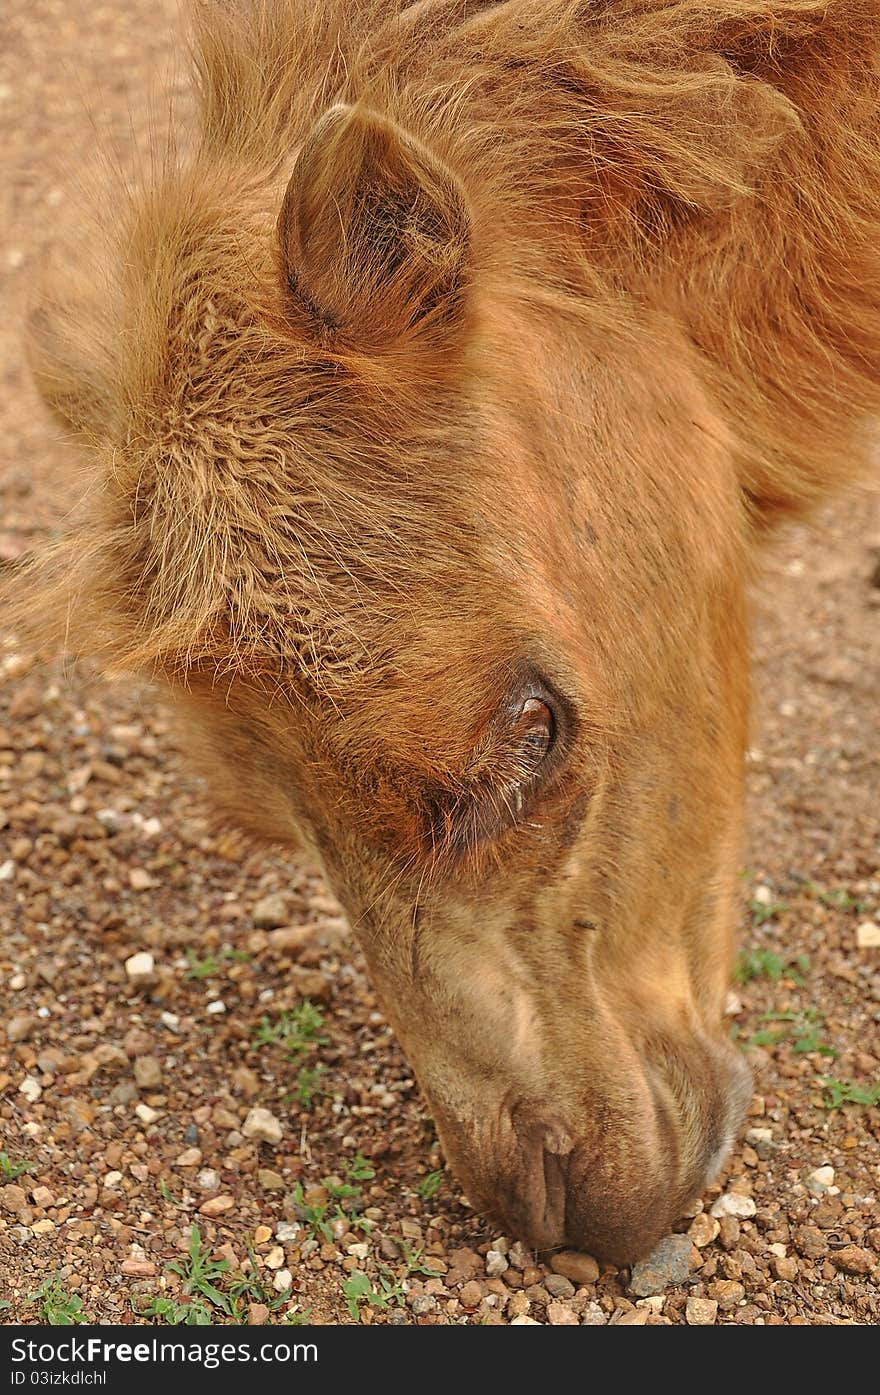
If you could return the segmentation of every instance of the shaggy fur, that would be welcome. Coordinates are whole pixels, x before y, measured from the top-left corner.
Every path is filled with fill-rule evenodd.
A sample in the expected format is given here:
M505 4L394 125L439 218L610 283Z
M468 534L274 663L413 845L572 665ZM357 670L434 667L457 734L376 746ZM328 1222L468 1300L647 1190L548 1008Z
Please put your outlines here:
M73 267L47 290L32 322L31 359L45 398L88 445L92 480L77 525L21 579L13 615L109 665L160 675L190 714L220 799L269 838L303 836L320 855L361 936L380 989L430 1099L449 1154L477 1199L538 1244L572 1240L627 1260L656 1238L728 1143L745 1085L720 1029L720 1008L732 942L748 695L744 592L750 550L770 523L804 511L866 469L880 394L880 0L422 0L407 6L388 0L236 0L192 9L201 121L190 149L157 156L151 178L112 204L98 277ZM552 759L537 761L521 722L530 700L553 712Z

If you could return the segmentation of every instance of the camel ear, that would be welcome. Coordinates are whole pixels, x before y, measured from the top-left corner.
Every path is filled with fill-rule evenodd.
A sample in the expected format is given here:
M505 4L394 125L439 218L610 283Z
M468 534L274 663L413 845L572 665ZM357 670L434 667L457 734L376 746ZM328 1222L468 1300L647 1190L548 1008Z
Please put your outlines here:
M376 351L393 348L403 337L434 338L446 343L462 323L470 237L467 199L457 177L422 144L391 121L368 110L338 104L320 118L300 152L285 194L278 225L285 293L291 311L308 321L312 331L354 348Z

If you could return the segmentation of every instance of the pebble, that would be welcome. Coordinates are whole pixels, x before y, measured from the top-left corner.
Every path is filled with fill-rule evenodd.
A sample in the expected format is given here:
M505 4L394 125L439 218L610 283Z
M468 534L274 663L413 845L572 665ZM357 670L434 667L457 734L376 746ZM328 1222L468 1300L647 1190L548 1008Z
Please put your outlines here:
M481 1285L477 1282L472 1280L462 1286L459 1292L459 1299L463 1306L467 1308L476 1308L482 1300L483 1294Z
M162 1068L159 1059L154 1056L140 1056L135 1059L134 1066L134 1077L139 1089L156 1089L162 1085Z
M487 1252L486 1261L486 1272L488 1277L493 1278L499 1277L506 1272L509 1267L508 1261L504 1254L497 1250L491 1249Z
M859 949L880 948L880 923L873 921L866 921L858 925L856 931L856 944Z
M581 1315L581 1325L606 1325L608 1320L608 1316L597 1301L591 1301L586 1306Z
M216 1192L220 1184L220 1177L218 1172L213 1167L200 1170L196 1178L196 1185L201 1192Z
M718 1309L718 1302L710 1299L695 1297L688 1297L685 1308L685 1317L688 1325L713 1325L716 1320Z
M550 1325L579 1325L578 1316L570 1306L562 1302L554 1301L547 1305L547 1315Z
M271 1228L265 1225L260 1225L256 1227L254 1234L254 1242L255 1246L259 1246L268 1242L272 1237L272 1232ZM278 1239L282 1238L279 1234Z
M523 1314L512 1319L510 1325L542 1325L535 1319L527 1315Z
M285 1257L285 1253L282 1246L278 1245L271 1249L266 1257L265 1262L266 1266L271 1270L277 1270L283 1267Z
M213 999L207 1005L207 1013L215 1015L226 1013L226 1007L224 1002L219 999Z
M264 1325L268 1322L270 1315L270 1310L268 1306L260 1303L250 1303L248 1307L248 1324L252 1326L259 1326Z
M55 1229L55 1222L50 1219L46 1218L38 1221L32 1226L32 1231L34 1235L42 1235L50 1233Z
M277 1293L283 1293L290 1289L292 1282L292 1272L288 1269L281 1269L274 1274L273 1281L273 1287Z
M279 893L268 895L257 902L253 907L252 916L254 924L258 929L272 930L288 925L290 918L286 897Z
M773 1271L778 1279L791 1282L797 1277L798 1269L797 1261L792 1257L783 1257L775 1256L771 1262L771 1267Z
M36 1078L29 1076L25 1076L19 1087L19 1091L30 1103L34 1103L39 1100L42 1094L42 1088Z
M687 1233L694 1244L701 1249L710 1244L718 1235L720 1231L720 1221L712 1215L703 1212L695 1217Z
M11 1017L6 1024L6 1037L11 1044L27 1041L38 1024L38 1019L31 1015L24 1014Z
M131 1258L123 1261L121 1268L122 1274L129 1277L147 1278L156 1276L156 1264L143 1259Z
M436 1310L438 1306L437 1300L434 1296L427 1295L418 1295L413 1298L411 1304L412 1311L415 1316L423 1316Z
M590 1255L572 1250L556 1253L551 1260L551 1267L554 1272L567 1278L575 1285L584 1285L596 1282L600 1272L598 1262Z
M555 1299L562 1299L574 1297L575 1287L571 1280L561 1273L552 1273L543 1280L543 1287L550 1296Z
M719 1218L728 1216L740 1219L753 1217L756 1213L756 1204L752 1198L730 1191L719 1196L710 1209L710 1215L715 1218Z
M709 1287L709 1293L717 1302L723 1312L736 1306L743 1299L745 1291L741 1283L731 1280L716 1280Z
M823 1165L810 1173L806 1180L807 1189L815 1195L820 1196L826 1194L833 1187L835 1176L835 1169L829 1165Z
M265 1190L284 1190L286 1186L284 1179L279 1173L270 1169L259 1169L257 1175L257 1181L261 1188Z
M302 1228L298 1223L293 1222L283 1221L276 1226L275 1236L278 1241L283 1244L295 1244L300 1236ZM271 1231L265 1238L270 1239ZM259 1227L260 1230L269 1228Z
M224 1194L205 1201L199 1208L199 1213L207 1217L216 1217L234 1209L236 1203L234 1196Z
M268 1110L259 1106L250 1110L241 1130L244 1137L250 1139L276 1145L282 1141L283 1131L280 1121Z
M125 960L125 970L132 987L146 987L155 984L157 980L154 957L151 953L144 951L136 953Z
M195 1147L191 1147L178 1155L174 1162L174 1167L185 1168L196 1167L202 1160L202 1152L200 1148Z
M0 1188L0 1208L16 1216L28 1208L28 1201L25 1189L19 1185L9 1184Z
M630 1285L630 1290L639 1296L647 1296L663 1292L666 1288L684 1283L689 1279L692 1242L689 1235L672 1235L663 1239L648 1258L640 1261L633 1267Z
M866 1275L874 1269L876 1262L872 1257L869 1251L853 1244L831 1253L830 1257L835 1266L850 1274L857 1275Z

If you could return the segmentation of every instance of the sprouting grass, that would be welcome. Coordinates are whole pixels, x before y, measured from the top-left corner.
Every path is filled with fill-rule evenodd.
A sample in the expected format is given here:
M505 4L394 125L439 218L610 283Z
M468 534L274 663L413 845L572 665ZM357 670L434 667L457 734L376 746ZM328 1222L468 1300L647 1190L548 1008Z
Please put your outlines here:
M297 1007L282 1012L274 1021L266 1015L262 1016L255 1033L253 1047L258 1050L266 1046L280 1045L290 1059L294 1060L304 1055L315 1047L326 1043L328 1039L320 1034L324 1023L324 1017L320 1008L309 999L304 999Z
M361 1271L355 1269L349 1279L343 1282L342 1289L352 1320L358 1323L361 1319L361 1305L365 1302L375 1309L387 1309L393 1304L402 1302L404 1296L402 1288L393 1278L387 1268L383 1265L384 1272L378 1276L378 1288L374 1287L369 1277Z
M287 1294L279 1295L268 1290L259 1276L254 1254L249 1250L250 1272L231 1274L229 1260L212 1260L205 1250L198 1226L192 1225L186 1259L170 1262L165 1268L180 1277L183 1300L173 1296L158 1296L139 1306L136 1298L132 1297L132 1309L139 1317L150 1318L173 1325L210 1325L223 1316L238 1324L247 1321L246 1302L261 1302L273 1312L289 1299Z
M759 947L751 947L740 952L734 970L733 976L735 981L744 985L757 978L765 978L775 982L785 977L799 984L803 983L803 976L809 969L809 957L802 954L791 960L784 959L772 950Z
M789 909L788 904L784 902L764 902L753 899L749 903L749 909L754 925L758 928Z
M853 895L846 888L820 889L815 883L809 882L804 885L804 890L814 894L819 902L830 909L835 909L854 914L863 914L869 910L869 903Z
M34 1170L34 1164L28 1161L18 1162L13 1162L6 1151L0 1151L0 1180L6 1183L14 1181L20 1176Z
M433 1199L441 1190L444 1180L444 1170L440 1169L430 1172L417 1183L415 1189L418 1195L425 1201Z
M408 1274L416 1274L431 1278L440 1278L442 1272L431 1266L430 1261L423 1259L423 1247L411 1248L405 1241L401 1243Z
M195 951L190 948L186 948L186 956L189 964L188 979L204 979L221 973L225 962L248 962L251 956L247 952L234 950L226 946L220 953L219 958L209 954L201 961Z
M285 1099L296 1098L303 1109L310 1110L316 1098L326 1093L322 1087L321 1081L326 1071L324 1065L318 1064L314 1068L302 1067L297 1073L294 1090L287 1095Z
M347 1165L346 1172L350 1180L354 1182L369 1181L375 1178L375 1170L370 1162L359 1151Z
M28 1303L38 1306L39 1316L46 1325L70 1326L85 1322L86 1316L82 1308L81 1299L77 1296L66 1293L56 1273L43 1281L37 1291L27 1299Z
M880 1085L870 1085L828 1077L819 1077L824 1089L823 1105L829 1109L836 1109L845 1104L853 1104L865 1107L876 1107L880 1102Z
M779 1025L763 1027L749 1039L751 1045L764 1047L789 1042L793 1051L799 1054L818 1054L832 1058L838 1055L836 1049L821 1040L819 1033L825 1019L816 1009L807 1008L798 1010L762 1014L757 1020L762 1023L774 1023Z

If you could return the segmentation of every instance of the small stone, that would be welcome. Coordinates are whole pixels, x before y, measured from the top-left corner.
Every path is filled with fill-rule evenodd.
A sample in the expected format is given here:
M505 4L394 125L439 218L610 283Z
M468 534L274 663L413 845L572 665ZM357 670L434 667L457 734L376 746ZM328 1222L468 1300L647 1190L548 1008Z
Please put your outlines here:
M718 1280L709 1285L709 1294L717 1301L721 1311L726 1311L736 1306L743 1299L745 1291L741 1283L731 1280Z
M273 1281L273 1287L277 1293L283 1293L290 1289L292 1282L292 1274L290 1270L286 1269L281 1269L274 1274Z
M798 1269L797 1261L792 1257L775 1257L771 1262L771 1267L778 1279L791 1282L797 1277Z
M856 931L856 944L859 949L880 948L880 923L873 921L865 921L858 925Z
M55 1223L50 1219L46 1218L38 1221L32 1226L32 1233L39 1236L50 1233L55 1229Z
M222 1014L226 1012L226 1007L224 1002L219 999L214 999L207 1004L207 1011L209 1014L216 1015Z
M39 1185L32 1189L31 1196L35 1206L45 1209L55 1204L55 1198L50 1189L45 1186Z
M875 1263L871 1255L867 1250L855 1245L849 1245L831 1254L830 1258L836 1267L847 1273L855 1275L865 1275L871 1272L874 1267Z
M123 1261L121 1268L122 1274L128 1277L147 1278L156 1276L156 1267L154 1263L143 1259L131 1258Z
M461 1289L459 1293L459 1297L460 1301L465 1308L476 1308L482 1300L483 1294L482 1289L479 1283L472 1280L465 1284Z
M253 1098L258 1092L260 1088L259 1078L254 1071L247 1067L239 1067L232 1072L231 1079L234 1091L248 1098Z
M437 1300L434 1296L425 1294L413 1297L411 1305L412 1311L415 1316L424 1316L436 1310L438 1306Z
M272 1232L271 1228L265 1225L260 1225L256 1227L254 1234L254 1244L258 1247L268 1242L272 1237Z
M740 1237L740 1222L735 1216L722 1216L719 1221L720 1227L719 1239L724 1249L730 1251L738 1245Z
M139 1120L145 1125L149 1125L155 1122L160 1116L158 1111L145 1104L141 1103L136 1106L134 1111Z
M140 1056L135 1059L134 1066L135 1081L140 1089L158 1089L162 1083L162 1068L159 1059L154 1056Z
M235 1199L230 1195L223 1194L206 1200L199 1208L199 1213L207 1217L217 1217L235 1208Z
M31 1015L24 1014L10 1017L6 1024L6 1037L11 1044L27 1041L38 1024L38 1019Z
M589 1284L596 1282L599 1276L599 1266L596 1260L588 1254L572 1250L558 1252L550 1261L552 1270L568 1279L577 1286Z
M710 1299L694 1297L688 1297L686 1302L685 1313L687 1325L713 1325L716 1320L718 1309L717 1301Z
M696 1216L688 1230L688 1234L694 1245L701 1249L707 1246L718 1236L720 1229L720 1224L718 1219L711 1215L704 1212Z
M569 1305L558 1301L554 1301L547 1305L547 1315L550 1325L580 1325L578 1316Z
M511 1323L508 1325L541 1325L537 1320L527 1315L523 1314L512 1319Z
M820 1196L828 1192L834 1183L835 1171L831 1165L823 1165L810 1173L806 1180L807 1189L815 1195Z
M752 1198L730 1191L719 1196L711 1208L710 1215L715 1218L730 1216L741 1219L753 1217L756 1213L756 1204Z
M268 1110L259 1106L250 1110L241 1130L244 1137L253 1140L277 1146L282 1141L283 1131L280 1121Z
M633 1293L643 1297L663 1292L666 1288L684 1283L689 1279L692 1242L688 1235L672 1235L663 1239L648 1258L639 1262L633 1267L630 1288Z
M248 1324L252 1326L259 1326L264 1325L268 1322L270 1314L270 1310L267 1305L259 1303L250 1303L248 1306Z
M543 1280L543 1287L550 1296L555 1299L565 1299L573 1297L575 1292L575 1285L565 1276L558 1273L551 1273Z
M15 1184L10 1184L0 1188L0 1208L16 1216L28 1209L28 1199L24 1188Z
M29 1076L25 1076L19 1087L19 1092L31 1103L35 1103L42 1096L42 1088L36 1078Z
M281 893L269 894L254 905L252 915L254 924L258 929L273 930L287 925L290 919L286 899Z
M257 1175L257 1179L260 1186L265 1190L284 1190L286 1185L283 1177L277 1172L270 1169L259 1169Z
M311 924L301 926L286 926L271 930L268 936L269 949L279 953L286 952L294 955L311 943L314 939L316 927Z
M271 1270L278 1270L283 1266L285 1257L283 1246L277 1245L271 1249L266 1258L265 1262L267 1267Z
M488 1277L495 1278L500 1277L510 1267L504 1254L497 1250L491 1249L487 1252L486 1261L486 1272Z
M145 869L138 867L129 870L129 883L131 887L135 892L139 892L147 890L153 887L155 883L153 879Z
M220 1184L220 1176L216 1169L211 1168L202 1169L197 1175L196 1180L196 1185L200 1191L205 1193L212 1192L216 1192Z
M194 1147L185 1150L175 1159L174 1166L181 1168L197 1167L202 1161L202 1152L200 1148Z
M132 986L137 988L150 986L156 983L157 979L154 957L151 953L145 951L136 953L125 960L125 971Z
M286 1244L296 1244L301 1234L302 1228L299 1224L294 1222L282 1221L277 1226L275 1232L275 1236L279 1243ZM268 1228L260 1227L261 1230ZM271 1237L267 1234L266 1239Z
M581 1325L606 1325L608 1320L608 1316L597 1301L591 1301L586 1306L581 1315Z

